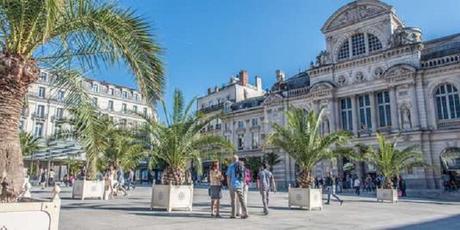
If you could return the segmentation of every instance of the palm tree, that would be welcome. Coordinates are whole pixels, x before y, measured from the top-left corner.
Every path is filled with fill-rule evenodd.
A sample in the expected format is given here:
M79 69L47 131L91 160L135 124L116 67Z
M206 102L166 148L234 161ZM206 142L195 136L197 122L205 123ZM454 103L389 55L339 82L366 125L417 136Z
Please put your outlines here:
M196 100L194 99L184 107L184 99L181 91L175 90L174 94L173 109L172 114L168 113L164 102L162 102L166 124L159 123L152 119L146 119L147 123L144 130L148 134L149 140L152 146L150 166L154 168L157 164L162 163L166 165L163 176L164 183L177 185L184 184L185 180L185 172L189 163L193 161L193 164L200 173L202 165L201 160L203 154L225 148L228 152L233 151L233 145L223 138L224 137L209 134L205 134L201 132L215 117L204 117L201 113L196 114L192 113L191 109Z
M270 168L270 171L273 171L273 167L282 161L279 155L273 152L268 152L270 153L266 153L263 158L264 160L264 162L268 164Z
M0 58L0 138L0 173L6 178L16 193L20 192L24 179L22 158L17 128L19 123L19 119L25 96L30 85L38 79L40 68L47 68L52 75L58 76L61 86L70 81L76 76L81 76L80 71L85 71L113 64L124 63L131 69L142 93L152 102L160 96L163 86L162 64L159 58L160 49L154 40L150 32L151 28L146 21L135 14L132 10L120 9L115 3L103 3L105 1L89 0L4 0L0 2L1 29L0 34L1 51Z
M124 169L133 169L137 167L142 159L144 159L147 155L147 149L144 141L138 139L138 137L135 132L135 130L124 129L115 127L115 125L111 123L106 134L105 134L108 144L102 155L99 159L99 164L101 169L107 168L107 166L112 165L118 165Z
M42 149L44 146L42 146L40 142L41 138L39 137L35 137L29 133L27 132L21 131L19 134L21 149L22 155L24 156L28 156L32 155L29 172L31 175L34 171L33 158L33 154L38 151Z
M40 143L41 138L39 137L35 137L29 133L27 132L21 131L19 134L21 149L22 155L25 156L29 156L43 148L43 147Z
M290 107L287 112L287 126L282 126L275 123L273 126L274 131L268 138L268 144L282 149L295 159L300 169L299 177L297 179L301 188L309 188L313 181L312 174L313 167L320 161L324 159L330 159L334 157L335 153L331 149L332 145L345 143L349 138L349 133L344 131L321 135L320 132L320 127L322 119L323 110L318 114L312 111L307 113L301 108Z
M391 179L395 177L400 175L401 170L412 167L422 166L426 166L423 160L421 152L416 151L417 146L413 145L402 149L398 149L397 142L398 141L390 142L387 141L384 135L377 133L377 138L378 148L374 148L370 147L364 154L364 159L370 163L374 164L380 173L384 176L385 180L383 187L385 189L389 189L393 188Z

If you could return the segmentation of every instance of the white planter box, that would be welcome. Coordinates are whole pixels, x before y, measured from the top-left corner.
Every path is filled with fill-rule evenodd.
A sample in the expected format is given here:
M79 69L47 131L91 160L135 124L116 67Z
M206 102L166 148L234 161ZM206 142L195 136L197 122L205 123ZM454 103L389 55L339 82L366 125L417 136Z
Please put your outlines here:
M159 185L153 184L152 186L151 209L159 208L166 209L169 213L173 210L184 209L192 211L193 193L193 185Z
M396 189L377 189L377 201L388 201L393 202L393 203L398 201L398 193Z
M290 208L294 206L302 208L306 208L307 210L318 209L322 210L323 206L322 195L322 189L315 189L297 188L293 188L289 187L288 192L288 202L289 208Z
M103 199L104 191L104 181L81 180L76 180L73 186L72 195L73 200L74 199L79 199L83 200L86 198L96 198Z
M21 202L15 203L0 203L0 229L15 230L58 230L60 207L60 197L56 196L53 200L44 202L44 201Z

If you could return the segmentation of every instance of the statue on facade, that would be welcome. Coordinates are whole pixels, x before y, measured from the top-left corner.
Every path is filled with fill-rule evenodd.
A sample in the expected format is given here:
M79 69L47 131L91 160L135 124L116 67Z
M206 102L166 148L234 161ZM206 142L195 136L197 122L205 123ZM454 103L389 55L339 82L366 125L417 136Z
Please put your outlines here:
M420 29L413 27L407 27L401 28L401 27L396 29L393 35L392 42L392 46L395 47L406 45L419 43L422 42L422 33Z
M405 129L410 129L411 127L411 117L409 107L408 109L405 105L401 110L402 124L402 128Z

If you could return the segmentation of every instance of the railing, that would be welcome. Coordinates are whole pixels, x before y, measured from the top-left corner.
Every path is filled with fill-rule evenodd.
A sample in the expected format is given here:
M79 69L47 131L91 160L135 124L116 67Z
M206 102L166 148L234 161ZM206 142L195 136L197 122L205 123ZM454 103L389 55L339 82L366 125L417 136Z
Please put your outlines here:
M32 118L39 119L45 119L47 116L47 114L43 113L39 113L35 112L32 114Z
M452 55L439 58L436 58L424 61L421 62L421 67L424 68L428 68L440 66L457 63L460 63L460 55L458 54L454 55Z
M459 128L460 126L460 119L453 119L449 120L439 120L438 123L438 127L441 128Z
M224 104L222 103L218 103L220 104L210 106L203 108L202 107L199 111L204 113L208 113L211 112L216 111L223 108Z

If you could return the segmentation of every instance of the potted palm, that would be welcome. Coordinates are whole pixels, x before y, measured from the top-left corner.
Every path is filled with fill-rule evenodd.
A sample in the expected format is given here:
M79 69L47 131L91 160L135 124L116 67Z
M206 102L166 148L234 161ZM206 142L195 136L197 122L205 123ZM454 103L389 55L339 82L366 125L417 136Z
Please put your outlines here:
M315 165L320 161L326 159L333 159L335 152L330 149L336 144L341 144L347 141L350 133L342 131L321 135L320 132L320 127L322 119L323 110L318 115L314 111L306 113L303 109L292 107L286 112L287 120L287 126L282 126L278 124L273 124L273 132L268 138L268 144L274 147L277 147L287 152L290 156L294 158L300 170L297 180L300 187L296 188L289 186L288 197L289 195L289 207L295 206L307 208L309 210L317 208L322 210L322 193L321 189L315 189L311 187L313 183L312 171Z
M400 173L403 169L420 166L425 166L421 153L417 151L415 145L400 149L397 148L397 141L389 142L386 140L384 135L377 133L377 140L378 148L369 147L363 156L366 161L373 164L384 177L384 182L382 188L377 188L377 201L385 201L398 202L398 195L397 191L393 186L392 179L400 175Z
M98 167L101 171L108 168L111 165L117 165L124 169L124 170L136 168L140 163L147 155L147 148L144 141L139 140L139 136L136 130L132 129L120 128L111 122L109 122L106 134L107 146L103 153L98 160Z
M219 149L226 149L233 152L233 146L221 136L206 134L200 132L216 117L205 117L201 114L192 114L191 109L195 100L193 100L184 108L182 91L176 90L174 94L173 110L172 115L168 113L164 102L162 103L165 114L166 123L160 123L152 119L146 119L147 123L144 129L150 142L152 147L151 154L150 166L154 168L158 163L162 163L165 167L162 177L162 184L157 184L153 183L152 189L151 208L164 208L169 212L174 209L185 209L192 210L193 192L193 185L190 179L190 166L192 161L198 172L201 171L201 156L208 152L215 151Z
M93 0L51 0L47 1L3 1L0 5L0 12L2 29L0 59L0 119L0 172L2 184L2 198L9 203L0 203L0 219L5 220L1 225L6 229L39 229L40 224L48 225L47 229L57 229L59 206L39 201L32 203L17 202L21 193L24 180L23 160L20 148L18 130L20 115L24 100L30 85L39 79L40 68L46 68L53 75L65 82L69 79L67 72L60 70L78 69L83 71L106 64L127 63L139 84L139 88L146 97L153 102L161 93L163 84L162 65L158 55L160 50L150 33L151 29L143 19L139 17L131 10L123 10L112 3L103 3ZM20 219L31 219L32 214L38 214L37 218L33 218L33 226L27 226L27 221L13 221ZM49 207L55 215L43 215L42 207ZM72 91L73 87L67 87L67 92Z
M80 143L85 151L86 163L85 168L87 169L83 178L79 178L75 182L72 189L72 198L75 199L96 198L103 199L104 189L104 181L97 178L97 162L108 145L108 140L106 134L108 133L107 128L109 124L108 120L100 116L92 105L88 103L80 103L79 108L69 108L70 113L72 114L72 118L70 120L70 128L69 132L73 137L76 140Z

